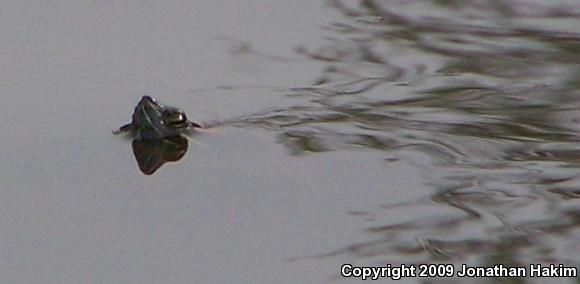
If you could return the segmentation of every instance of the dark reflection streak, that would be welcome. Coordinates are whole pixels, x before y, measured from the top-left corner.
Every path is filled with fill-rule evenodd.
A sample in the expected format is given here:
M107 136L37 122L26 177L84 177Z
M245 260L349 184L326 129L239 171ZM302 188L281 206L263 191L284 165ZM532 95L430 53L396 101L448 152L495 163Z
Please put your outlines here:
M338 0L327 0L327 4L332 7L336 8L337 10L341 12L345 15L351 17L358 17L362 16L362 13L360 13L354 9L351 9L345 5L342 4L342 1Z
M433 141L429 141L422 139L418 138L416 139L422 141L419 143L415 143L403 144L396 147L393 149L413 149L421 151L425 153L431 153L433 157L441 158L446 162L443 164L459 164L460 160L464 160L469 157L464 153L463 153L452 145L443 142Z
M482 215L475 210L459 202L455 202L448 198L447 197L449 196L434 196L433 199L435 202L444 203L448 205L456 208L464 212L468 215L474 218L480 218L481 216ZM445 195L449 195L452 193L448 193Z
M385 24L397 26L402 26L410 24L410 20L405 17L392 12L377 5L376 5L374 1L362 1L361 3L363 7L364 7L373 13L373 14L381 16L381 24ZM344 6L335 6L339 9Z
M361 82L363 81L373 80L373 81L362 87L358 89L350 91L333 91L323 88L307 87L309 88L294 88L290 90L297 91L306 91L318 94L329 96L351 95L358 94L362 93L371 89L377 86L382 83L384 79L376 79L364 78L366 79L356 80ZM341 86L346 86L345 84Z

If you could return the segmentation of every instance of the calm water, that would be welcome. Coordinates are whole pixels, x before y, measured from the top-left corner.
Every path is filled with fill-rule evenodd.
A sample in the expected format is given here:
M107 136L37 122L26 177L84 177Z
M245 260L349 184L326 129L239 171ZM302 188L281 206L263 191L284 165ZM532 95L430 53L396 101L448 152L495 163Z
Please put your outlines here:
M0 3L1 70L0 139L0 283L329 283L358 281L339 277L341 264L367 265L444 263L486 266L561 263L575 268L580 262L580 111L580 4L576 1L463 1L445 0L417 1L245 1L241 4L224 0L190 4L183 1L34 2L10 1ZM151 176L141 174L134 159L130 139L112 135L111 131L129 120L134 106L144 92L186 111L191 118L212 127L196 135L183 160L165 165ZM406 278L397 283L578 283L572 278L431 279Z

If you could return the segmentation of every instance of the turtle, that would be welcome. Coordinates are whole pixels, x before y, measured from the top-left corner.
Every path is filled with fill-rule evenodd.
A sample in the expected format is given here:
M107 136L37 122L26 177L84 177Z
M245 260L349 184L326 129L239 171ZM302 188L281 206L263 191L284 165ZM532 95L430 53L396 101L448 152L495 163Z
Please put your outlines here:
M132 117L132 121L122 126L117 130L113 131L114 134L118 134L130 132L135 135L135 139L150 140L158 140L176 136L180 136L189 132L196 128L204 128L198 123L189 121L184 111L177 108L163 105L148 95L144 95L138 103L134 110Z

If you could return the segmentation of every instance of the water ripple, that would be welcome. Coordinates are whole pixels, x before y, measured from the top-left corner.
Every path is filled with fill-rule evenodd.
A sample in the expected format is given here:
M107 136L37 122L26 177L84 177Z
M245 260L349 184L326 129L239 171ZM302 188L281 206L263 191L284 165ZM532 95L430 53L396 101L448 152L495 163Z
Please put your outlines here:
M313 79L312 86L291 88L286 91L308 101L301 106L271 110L237 119L238 125L261 125L279 130L278 140L295 155L347 149L376 150L384 153L385 162L407 161L420 169L426 182L433 191L424 198L393 205L386 201L377 208L364 208L352 214L370 223L366 232L374 237L373 241L355 244L324 255L347 254L358 259L372 259L377 262L427 262L450 261L480 264L509 263L514 264L555 262L580 263L580 258L570 250L580 245L580 208L574 203L580 195L579 169L580 153L576 110L580 105L579 65L580 35L573 27L580 26L580 6L575 2L555 1L540 4L533 1L372 1L368 0L354 1L328 0L328 4L345 16L341 22L331 23L326 27L330 35L327 44L317 47L297 47L298 54L326 65L317 79Z

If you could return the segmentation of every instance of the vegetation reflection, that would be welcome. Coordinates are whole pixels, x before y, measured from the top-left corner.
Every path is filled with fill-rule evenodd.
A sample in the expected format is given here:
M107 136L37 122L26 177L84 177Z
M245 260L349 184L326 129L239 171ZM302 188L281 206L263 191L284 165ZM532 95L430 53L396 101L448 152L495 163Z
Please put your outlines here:
M499 264L520 265L531 263L564 263L577 266L580 259L568 248L577 248L580 229L577 206L573 204L579 196L580 140L577 127L580 104L579 63L580 33L570 27L580 27L580 6L564 1L541 2L533 1L374 1L370 0L352 1L328 0L329 5L344 15L342 20L327 27L333 34L324 46L297 48L298 53L325 65L311 87L292 88L291 93L309 99L309 105L270 112L255 121L282 129L278 140L287 146L291 154L298 155L350 148L382 151L387 161L411 161L422 165L423 178L434 190L427 198L393 205L386 200L377 208L366 209L353 215L373 220L367 231L376 238L371 242L355 244L325 255L349 254L361 260L393 263L393 259L404 259L406 263L452 262L485 265ZM389 216L408 215L408 221L390 221ZM527 279L503 279L510 283L528 283ZM417 161L416 153L424 154L429 159Z

